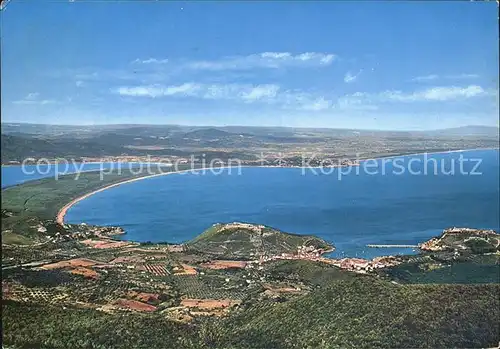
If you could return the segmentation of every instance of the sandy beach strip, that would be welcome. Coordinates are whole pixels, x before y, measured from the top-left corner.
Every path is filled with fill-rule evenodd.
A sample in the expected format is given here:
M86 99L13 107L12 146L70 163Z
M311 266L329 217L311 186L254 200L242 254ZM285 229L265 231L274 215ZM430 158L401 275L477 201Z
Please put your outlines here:
M95 194L111 188L116 187L120 185L137 181L149 178L183 172L193 171L193 168L188 170L176 171L155 174L129 179L115 183L111 184L88 193L76 198L65 205L60 209L56 217L56 222L61 225L64 224L64 218L67 212L72 206L81 201Z

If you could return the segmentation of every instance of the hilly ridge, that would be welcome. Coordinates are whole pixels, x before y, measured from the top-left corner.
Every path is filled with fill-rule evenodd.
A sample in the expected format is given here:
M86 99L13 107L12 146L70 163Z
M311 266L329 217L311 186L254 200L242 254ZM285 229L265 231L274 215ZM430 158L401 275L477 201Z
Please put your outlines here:
M302 235L287 233L267 226L236 222L226 224L215 224L197 237L186 244L189 248L201 251L205 253L228 257L245 258L253 258L264 255L276 255L284 253L295 253L300 246L310 246L315 249L325 251L333 249L333 246L327 242L314 236Z

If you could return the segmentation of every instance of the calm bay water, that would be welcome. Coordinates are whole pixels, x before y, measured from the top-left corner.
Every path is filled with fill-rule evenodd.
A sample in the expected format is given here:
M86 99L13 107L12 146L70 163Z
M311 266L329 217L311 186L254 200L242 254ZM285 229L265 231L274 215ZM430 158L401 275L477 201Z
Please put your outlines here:
M128 232L121 238L135 241L172 242L183 242L196 236L214 223L240 221L265 224L289 232L316 235L334 243L337 249L334 256L356 256L370 258L375 256L399 253L412 253L411 249L367 248L366 244L416 244L438 234L445 228L455 226L499 229L499 154L497 149L428 155L448 172L455 165L455 175L448 175L439 170L435 176L431 159L424 165L424 155L399 157L399 164L412 169L413 173L395 174L402 171L393 163L385 163L385 174L381 174L384 160L377 160L365 174L361 167L359 175L353 172L339 178L338 168L330 174L315 174L311 171L294 168L242 168L239 176L236 169L226 170L221 174L175 174L157 177L122 185L96 194L72 207L66 216L67 222L103 225L119 225ZM470 159L481 159L481 165L474 170L482 175L471 175L475 162L464 162L464 174L459 174L458 161L461 156ZM422 174L425 167L428 175Z

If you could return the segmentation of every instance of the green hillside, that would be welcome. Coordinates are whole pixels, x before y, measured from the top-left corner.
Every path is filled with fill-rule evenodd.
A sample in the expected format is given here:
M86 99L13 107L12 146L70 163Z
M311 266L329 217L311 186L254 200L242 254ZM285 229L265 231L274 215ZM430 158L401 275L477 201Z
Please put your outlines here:
M48 305L36 306L10 302L3 303L2 320L5 344L18 348L87 348L113 349L118 348L216 348L220 349L239 348L254 349L271 348L275 349L330 348L482 348L495 347L500 340L499 325L500 312L499 285L399 285L367 276L360 276L343 280L337 279L305 296L284 303L276 302L259 303L239 313L220 319L214 318L188 325L182 325L166 320L161 314L150 314L124 313L120 315L109 315L99 311L57 307Z
M296 253L299 246L310 246L315 249L323 251L331 250L333 246L327 242L319 238L312 236L294 234L286 233L276 229L262 225L258 225L236 222L225 224L215 224L200 235L186 244L191 248L205 253L235 258L251 258L256 256L271 255L275 255L283 253Z
M250 309L240 315L226 320L219 328L222 334L216 347L221 348L420 348L475 348L494 347L500 340L499 326L500 310L499 295L500 285L399 285L369 277L358 277L345 281L335 282L304 297L285 303L275 305L270 309L262 308Z

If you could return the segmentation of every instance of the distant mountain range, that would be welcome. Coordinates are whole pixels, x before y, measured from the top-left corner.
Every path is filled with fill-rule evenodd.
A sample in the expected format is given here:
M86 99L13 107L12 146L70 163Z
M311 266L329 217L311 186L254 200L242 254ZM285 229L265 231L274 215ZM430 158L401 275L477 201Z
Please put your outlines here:
M476 125L467 126L452 128L443 129L431 131L427 131L424 133L431 135L442 135L465 136L476 136L495 137L499 137L499 128L497 127Z
M1 134L22 135L36 135L59 136L70 134L82 137L94 137L98 134L103 133L115 132L125 135L146 136L160 136L183 135L189 138L223 137L233 134L278 136L279 137L323 135L328 136L372 135L385 136L463 136L499 137L499 128L492 126L473 125L435 130L415 131L400 131L330 128L307 128L255 126L223 126L219 127L211 126L156 125L113 124L109 125L55 125L20 123L1 123Z
M110 125L88 126L48 125L2 123L1 150L2 164L16 162L29 157L38 158L49 158L64 157L69 158L115 156L127 155L134 156L185 156L204 154L209 158L223 158L255 159L263 150L268 153L286 153L290 156L296 156L297 152L319 152L325 155L335 155L363 153L376 155L413 153L423 151L434 151L456 149L490 148L498 146L499 128L484 126L470 126L439 130L425 131L391 131L317 128L261 127L228 126L224 127L202 127L171 125Z

